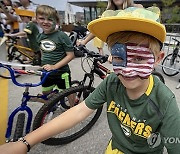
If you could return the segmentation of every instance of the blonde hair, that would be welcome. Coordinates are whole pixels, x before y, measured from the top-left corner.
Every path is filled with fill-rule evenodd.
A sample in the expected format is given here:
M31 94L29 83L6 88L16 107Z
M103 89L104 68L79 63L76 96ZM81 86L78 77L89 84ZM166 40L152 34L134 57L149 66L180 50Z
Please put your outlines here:
M110 35L107 40L108 47L110 48L116 43L127 43L132 40L141 40L143 41L139 42L139 45L145 43L143 42L148 42L149 46L149 48L154 54L156 57L160 52L161 48L160 46L160 42L155 38L149 35L143 33L137 32L128 31L124 31L122 32L117 32Z
M39 5L36 10L36 15L42 15L49 16L55 18L56 22L59 24L60 21L58 13L55 8L52 7L47 5Z
M123 0L122 9L126 9L128 7L134 6L134 4L133 0ZM106 10L118 10L118 7L114 4L113 0L108 0L108 4Z

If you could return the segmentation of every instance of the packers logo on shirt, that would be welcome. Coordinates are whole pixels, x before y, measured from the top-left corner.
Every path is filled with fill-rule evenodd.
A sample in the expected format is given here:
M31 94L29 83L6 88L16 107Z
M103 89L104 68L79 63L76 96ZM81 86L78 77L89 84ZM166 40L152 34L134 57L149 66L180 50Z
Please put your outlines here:
M40 48L45 51L51 51L55 50L56 46L54 42L50 40L42 40L40 44Z
M121 124L121 127L125 135L129 137L130 135L131 137L131 130L127 127Z

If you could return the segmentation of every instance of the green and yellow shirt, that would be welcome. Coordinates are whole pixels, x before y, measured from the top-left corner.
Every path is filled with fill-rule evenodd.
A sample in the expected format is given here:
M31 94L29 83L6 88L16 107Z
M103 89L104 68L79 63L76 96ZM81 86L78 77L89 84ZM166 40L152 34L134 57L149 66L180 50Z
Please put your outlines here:
M146 92L139 98L135 100L131 100L128 96L125 88L116 75L113 73L107 77L95 90L85 101L87 107L92 109L96 109L103 105L107 101L107 117L110 129L112 133L112 149L118 149L123 152L127 154L138 154L142 153L147 154L158 154L162 153L164 144L170 153L177 154L178 151L180 151L180 143L177 142L180 140L180 112L178 108L174 94L158 79L151 75L150 78L150 83ZM177 141L172 143L173 139Z

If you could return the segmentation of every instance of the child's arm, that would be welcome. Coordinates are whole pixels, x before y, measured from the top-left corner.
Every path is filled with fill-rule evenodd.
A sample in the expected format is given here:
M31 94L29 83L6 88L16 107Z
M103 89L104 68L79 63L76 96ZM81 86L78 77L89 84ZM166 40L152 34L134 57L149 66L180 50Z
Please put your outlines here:
M54 65L51 65L47 64L41 67L44 67L42 68L48 71L60 68L69 63L74 57L74 52L66 52L66 57L65 57L60 61Z
M93 39L96 37L91 33L83 40L79 41L78 41L77 45L85 45Z
M30 145L31 147L41 142L46 139L50 138L50 137L60 133L74 126L78 123L80 122L90 115L93 111L94 110L90 109L86 106L84 101L78 105L71 108L59 116L55 118L49 122L41 126L41 127L26 135L25 138ZM21 142L16 142L14 143L10 143L0 146L0 153L9 154L14 153L23 154L27 152L27 148L25 144Z
M10 34L6 33L8 34L5 34L5 36L18 37L27 37L27 36L26 32L23 31L21 32Z

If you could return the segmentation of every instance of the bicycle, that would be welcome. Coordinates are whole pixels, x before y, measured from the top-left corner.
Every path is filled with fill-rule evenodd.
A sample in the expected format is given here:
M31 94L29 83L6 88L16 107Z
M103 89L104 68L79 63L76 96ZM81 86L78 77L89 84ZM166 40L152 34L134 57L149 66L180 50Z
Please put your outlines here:
M7 72L6 71L7 69L3 67L1 67L0 73L0 77L6 79L11 79L11 74L10 74ZM2 63L5 65L8 65L6 66L11 67L11 65L19 67L22 67L23 69L24 65L23 64L13 63L5 61L0 61ZM15 68L13 68L14 72L14 74L15 78L20 76L20 73L18 71L17 72ZM31 65L26 65L26 67L31 67Z
M48 94L47 95L39 94L35 96L34 95L30 95L29 90L30 87L36 87L42 85L50 73L57 71L58 70L49 71L49 72L42 70L38 70L41 67L36 66L26 65L24 65L24 67L28 67L30 66L36 69L36 70L12 69L14 68L8 66L6 62L0 61L0 68L4 68L8 70L10 73L12 82L17 86L21 87L25 87L25 89L23 93L20 106L19 106L13 110L8 119L8 123L6 132L5 136L6 138L6 142L15 141L19 140L17 139L19 138L30 132L31 128L32 122L33 113L31 109L28 105L28 102L35 102L46 103L47 101L49 102L52 100L48 100L56 93L58 93L58 90L55 90ZM20 83L16 80L15 76L15 72L17 72L20 74L24 74L28 75L35 74L33 75L43 76L42 80L38 83ZM16 115L17 117L17 121L15 125L15 130L13 134L12 132L13 125L14 123L14 119ZM25 116L27 113L27 119ZM24 128L24 127L26 127L25 131ZM20 65L15 65L18 66ZM74 83L76 82L75 80ZM62 103L64 102L59 102Z
M5 42L7 46L7 54L8 52L7 59L10 63L11 62L14 60L16 60L22 64L24 64L23 57L24 56L28 58L29 58L30 61L32 61L34 57L34 55L33 57L34 51L30 48L22 46L17 43L19 38L17 37L6 36L7 38L7 40ZM0 73L0 77L7 79L10 79L11 78L9 74L6 74ZM18 74L15 77L21 76ZM29 53L29 54L27 53L28 51Z
M165 75L169 76L173 76L177 75L180 71L180 58L179 51L180 45L180 41L176 40L178 39L172 38L176 43L177 41L177 44L176 44L174 49L172 53L167 55L163 60L162 63L162 70Z
M31 48L25 47L21 45L17 45L19 44L17 43L19 38L17 37L15 37L7 36L8 40L7 39L6 43L8 47L7 49L8 57L7 55L8 61L18 60L20 63L24 64L22 56L24 56L28 58L29 58L30 62L31 61L33 60L33 56L34 52Z
M50 120L61 114L61 110L56 110L58 109L53 107L59 105L59 100L64 100L65 103L61 106L65 109L69 109L70 108L68 102L67 96L71 95L72 93L75 97L74 101L75 99L74 105L78 104L84 100L88 95L94 91L93 83L95 79L95 75L96 75L103 80L111 71L107 68L101 64L106 62L108 58L108 54L104 56L89 50L87 48L83 47L79 47L82 52L83 50L86 55L82 60L81 62L81 66L85 73L82 81L79 82L79 85L72 87L54 95L50 99L52 100L51 101L43 105L36 115L34 122L33 129L34 130L46 123ZM63 133L57 135L42 142L43 143L49 145L61 145L69 143L75 140L83 135L91 129L92 127L96 122L100 116L103 108L103 106L94 111L93 115L91 115L85 120L81 122L71 129ZM86 71L84 67L85 61L89 64L90 68L89 72ZM159 73L157 73L158 76L160 74L159 80L160 79L164 77Z
M74 47L74 53L75 57L84 57L84 53L78 48L76 44L78 40L84 39L88 33L88 30L82 26L78 26L74 28L69 35L70 40L71 40Z

